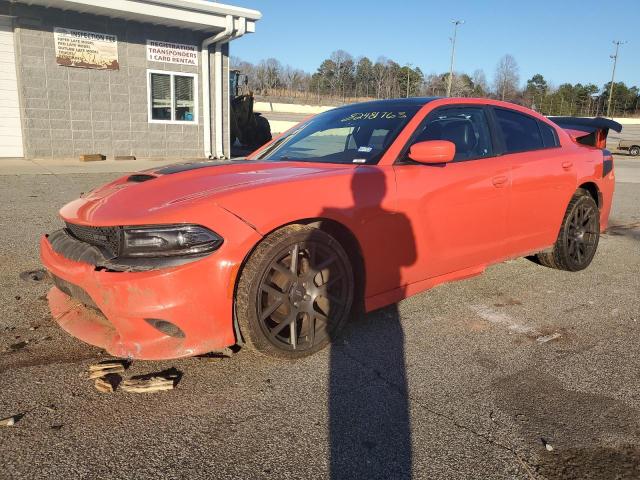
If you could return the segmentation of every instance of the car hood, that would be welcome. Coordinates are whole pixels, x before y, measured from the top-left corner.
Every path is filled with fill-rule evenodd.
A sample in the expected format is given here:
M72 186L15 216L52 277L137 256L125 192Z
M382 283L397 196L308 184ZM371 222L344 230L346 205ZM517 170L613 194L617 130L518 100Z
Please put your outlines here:
M207 161L172 165L143 171L125 176L81 196L61 209L60 214L67 222L89 225L130 225L167 221L166 212L172 212L172 222L194 221L186 216L189 205L198 204L202 201L213 202L222 195L248 186L271 185L280 182L285 182L295 178L321 174L348 167L343 165L294 162L279 162L235 160L233 161ZM181 219L179 211L186 217Z

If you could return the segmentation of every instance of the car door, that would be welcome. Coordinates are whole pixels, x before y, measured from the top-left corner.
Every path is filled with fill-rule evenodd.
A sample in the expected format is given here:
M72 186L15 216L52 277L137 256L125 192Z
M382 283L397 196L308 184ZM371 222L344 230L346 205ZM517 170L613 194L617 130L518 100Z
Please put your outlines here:
M511 109L495 107L493 110L504 156L510 162L512 179L511 196L507 217L507 225L509 240L508 249L512 255L527 254L551 245L555 242L568 203L576 188L577 174L573 163L565 154L559 143L554 127L533 117Z
M394 167L397 185L398 209L407 214L413 225L417 254L416 263L408 268L403 277L411 282L422 280L502 259L506 235L507 202L511 183L508 161L494 154L495 140L488 121L488 110L481 105L440 108L429 114L414 134ZM437 165L418 164L408 159L407 152L412 144L430 140L447 140L456 144L456 155L453 162Z

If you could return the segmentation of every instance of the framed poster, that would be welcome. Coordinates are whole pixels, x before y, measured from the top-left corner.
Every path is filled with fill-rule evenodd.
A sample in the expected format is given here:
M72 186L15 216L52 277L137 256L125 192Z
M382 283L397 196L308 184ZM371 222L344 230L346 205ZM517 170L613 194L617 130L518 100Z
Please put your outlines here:
M117 43L117 36L101 33L64 28L54 27L54 36L56 60L59 65L82 68L94 69L119 70Z

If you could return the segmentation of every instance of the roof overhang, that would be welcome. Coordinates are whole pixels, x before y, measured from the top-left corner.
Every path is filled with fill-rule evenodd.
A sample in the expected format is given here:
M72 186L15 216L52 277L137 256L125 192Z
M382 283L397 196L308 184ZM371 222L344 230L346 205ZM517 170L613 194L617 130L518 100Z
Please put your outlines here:
M247 18L247 32L255 32L255 22L260 19L262 15L259 11L203 0L57 0L13 0L14 3L20 3L30 5L35 5L83 13L88 13L122 19L205 32L215 32L225 28L226 16L231 14L235 19L237 29L240 25L240 18Z

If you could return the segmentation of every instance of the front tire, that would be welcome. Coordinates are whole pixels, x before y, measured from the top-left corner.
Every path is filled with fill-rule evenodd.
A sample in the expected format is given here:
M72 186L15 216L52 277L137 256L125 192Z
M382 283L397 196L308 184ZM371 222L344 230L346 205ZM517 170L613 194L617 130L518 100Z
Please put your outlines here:
M352 307L354 290L353 271L347 255L341 244L326 232L305 225L290 225L271 234L262 241L251 255L241 273L236 296L236 313L238 324L246 346L265 355L289 359L306 357L324 348L338 335L349 315Z
M588 267L596 253L600 235L600 214L598 206L591 195L585 189L579 189L572 198L566 211L557 240L550 252L537 253L536 257L541 264L551 268L568 271L579 271Z
M629 150L629 154L632 156L640 156L640 146L632 146Z

